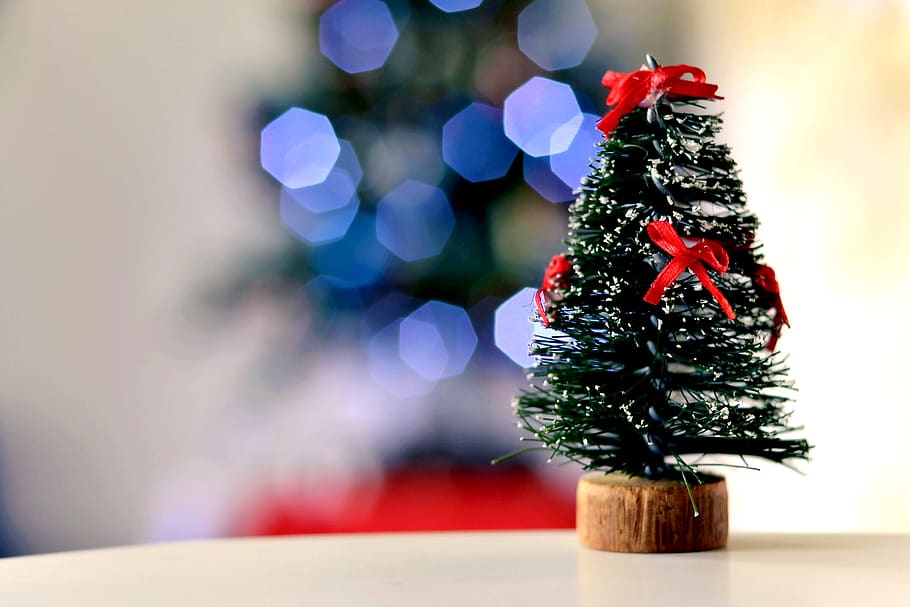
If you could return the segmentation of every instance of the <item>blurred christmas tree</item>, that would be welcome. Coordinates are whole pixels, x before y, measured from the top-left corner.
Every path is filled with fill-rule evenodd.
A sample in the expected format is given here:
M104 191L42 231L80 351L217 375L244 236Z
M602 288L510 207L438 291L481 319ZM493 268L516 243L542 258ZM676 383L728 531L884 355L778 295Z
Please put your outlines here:
M273 215L280 218L289 237L278 253L237 260L235 276L220 301L237 302L247 293L267 293L276 300L292 302L304 334L269 358L262 368L272 381L294 381L301 371L290 360L318 361L326 344L349 340L368 358L369 376L395 399L429 398L445 403L443 382L456 378L462 391L492 378L490 364L470 365L471 360L500 362L497 376L508 365L517 376L527 363L530 299L521 289L539 281L539 266L561 247L567 205L586 170L597 139L594 125L600 117L599 66L637 51L629 40L659 38L665 51L673 51L674 8L647 23L647 31L617 25L613 35L594 46L598 31L589 6L584 0L541 0L517 2L498 0L344 0L312 3L302 14L303 38L315 40L299 90L264 100L256 119L260 161L277 186ZM431 432L400 447L404 456L438 450L438 457L482 461L507 449L508 428L493 440L483 416L464 414L470 437L442 442ZM494 313L504 300L525 309L525 315L501 314L494 345ZM451 453L456 442L472 453ZM457 419L435 424L457 427Z
M503 298L536 281L537 265L552 253L561 236L554 230L536 231L550 250L515 238L529 224L551 225L566 212L564 205L547 205L542 201L567 202L594 146L582 123L588 111L588 126L596 111L589 95L598 93L592 71L582 63L597 33L585 2L521 2L453 0L415 1L346 0L323 3L307 16L306 28L318 36L320 51L298 96L265 102L260 123L273 137L263 139L263 165L281 182L280 213L288 232L295 237L279 255L246 261L234 293L256 284L295 291L304 285L307 302L319 320L313 325L327 333L392 294L407 294L411 306L433 299L468 308L490 296ZM517 125L511 140L503 128L503 105L507 97L531 78L558 69L554 79L569 86L551 125ZM309 157L297 156L300 167L290 168L297 134L312 129L316 114L331 121L325 138L338 137L338 147L312 142ZM533 121L533 99L513 108L516 123ZM527 150L532 140L561 130L559 143ZM308 112L303 116L287 115L290 107ZM491 310L486 309L480 323L491 322ZM555 14L560 31L552 32Z

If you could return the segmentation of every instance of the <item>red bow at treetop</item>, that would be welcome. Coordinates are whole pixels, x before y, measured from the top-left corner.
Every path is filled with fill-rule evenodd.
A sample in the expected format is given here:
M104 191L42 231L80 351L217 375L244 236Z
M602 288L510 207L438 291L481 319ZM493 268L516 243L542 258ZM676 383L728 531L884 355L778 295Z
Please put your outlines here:
M712 280L704 266L706 264L722 274L728 269L729 257L726 251L719 242L707 239L701 239L690 247L687 247L670 223L663 221L651 221L647 228L648 235L655 244L673 257L658 275L643 299L654 306L658 304L668 286L673 283L682 271L688 268L714 297L727 317L732 320L736 317L730 304Z
M611 89L605 103L613 108L597 123L597 128L607 136L615 129L622 117L647 100L656 93L665 93L671 97L684 97L714 99L723 99L716 95L717 85L706 82L706 75L701 69L686 65L659 66L655 69L643 69L629 73L607 71L602 80L603 86ZM684 79L687 74L692 79Z
M761 289L772 296L772 307L776 312L774 321L775 325L766 347L773 352L781 335L783 324L790 326L788 318L782 303L779 285L774 270L768 266L762 265L757 268L754 275L754 283Z
M549 320L545 306L547 297L551 295L552 291L556 289L565 287L568 282L568 277L572 270L571 265L566 257L561 254L557 254L551 259L545 272L541 287L536 293L534 299L541 321L545 327L549 327Z

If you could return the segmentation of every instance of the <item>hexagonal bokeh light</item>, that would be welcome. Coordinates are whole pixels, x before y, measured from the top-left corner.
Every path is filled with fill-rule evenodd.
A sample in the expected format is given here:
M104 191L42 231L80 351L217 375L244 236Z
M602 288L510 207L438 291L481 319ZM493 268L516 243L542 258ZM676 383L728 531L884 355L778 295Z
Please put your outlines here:
M387 4L378 0L340 0L321 15L319 27L319 46L323 54L340 68L349 73L358 73L377 69L384 64L396 43L398 38L398 31Z
M476 8L482 4L483 0L428 0L434 5L441 10L448 13L465 11Z
M534 300L537 290L533 288L525 288L520 290L497 307L494 317L494 338L496 346L516 364L524 368L534 366L537 362L529 352L531 339L535 336L541 336L567 339L566 334L544 326L538 322L533 322L534 312Z
M533 315L533 299L537 290L531 287L522 289L506 300L496 309L495 314L494 340L497 347L516 364L525 368L533 366L534 360L529 353L529 343L534 331L534 324L530 320Z
M588 175L592 158L596 156L596 144L603 139L603 134L595 128L601 117L593 114L583 114L584 119L581 127L567 150L559 154L550 156L549 161L551 171L570 188L575 189L580 185L582 179Z
M551 170L550 159L546 158L536 158L526 155L523 159L523 175L525 180L532 188L549 201L555 203L568 202L574 198L573 190L564 183L562 179Z
M505 100L503 118L506 135L526 153L536 157L552 155L565 151L570 145L582 123L583 117L574 93L569 85L541 77L535 76L511 93Z
M262 167L283 185L293 189L319 184L324 181L335 164L340 152L340 145L330 122L326 116L300 108L291 108L275 119L262 130L260 142L260 159Z
M320 213L337 209L347 206L354 194L362 176L362 171L358 160L351 144L344 140L339 140L341 150L335 165L323 182L309 187L294 189L285 188L282 193L282 198L286 195L291 198L299 205L315 213Z
M455 218L447 198L441 189L417 181L407 180L380 200L377 207L376 234L380 242L393 253L404 261L414 261L434 256L441 252L454 229Z
M403 319L400 325L399 353L404 362L425 379L436 380L461 374L465 369L475 350L478 342L477 336L467 312L460 307L437 301L430 301L425 304Z
M355 187L359 185L363 176L363 171L359 160L355 150L350 142L344 139L338 138L340 148L340 152L334 168L346 171L350 177Z
M353 192L344 206L321 212L315 212L300 203L293 195L294 191L283 188L281 193L280 204L280 217L285 226L293 232L296 236L309 245L316 245L325 244L343 238L357 213L360 203L359 199Z
M335 282L352 287L365 286L378 280L386 270L390 262L388 251L376 240L374 216L362 212L357 214L343 238L311 249L311 262L316 271Z
M480 103L472 103L454 116L443 126L442 148L444 161L466 179L473 182L479 182L500 178L507 173L517 153L517 147L504 135L502 111L492 106Z
M373 381L389 393L400 398L408 398L428 394L436 387L437 382L422 377L402 360L399 353L400 347L400 337L402 320L398 319L376 332L369 340L367 346L367 352L368 360L367 369Z
M596 39L597 31L593 18L585 0L535 0L520 13L518 19L518 36L519 48L531 59L541 67L547 70L557 70L569 68L579 65L584 59Z

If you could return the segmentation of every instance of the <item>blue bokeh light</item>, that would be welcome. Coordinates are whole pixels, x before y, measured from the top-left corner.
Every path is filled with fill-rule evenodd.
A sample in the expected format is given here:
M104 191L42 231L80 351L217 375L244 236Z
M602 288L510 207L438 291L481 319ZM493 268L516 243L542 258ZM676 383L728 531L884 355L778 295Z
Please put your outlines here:
M267 125L261 132L260 147L260 159L262 167L285 187L295 189L318 184L324 181L335 164L340 152L340 145L330 122L326 116L300 108L291 108Z
M355 187L348 173L338 169L333 169L322 183L304 188L294 189L282 188L282 200L286 197L292 198L297 204L315 213L321 213L337 209L346 206L355 192Z
M536 158L526 155L523 159L523 173L525 181L536 191L550 202L558 203L570 201L574 198L572 189L567 186L559 176L552 172L549 158Z
M380 200L377 207L376 232L379 241L389 250L404 261L414 261L431 257L440 253L444 247L454 228L455 218L447 198L441 189L417 181L407 180Z
M482 4L483 0L428 0L434 5L441 10L448 13L465 11L476 8Z
M358 157L351 143L344 139L338 138L340 151L334 168L346 171L355 187L359 186L363 176L363 171Z
M568 149L562 153L550 156L549 161L551 171L570 188L575 189L580 185L582 179L588 175L590 171L591 159L596 156L596 144L603 139L603 134L595 127L601 117L593 114L583 114L583 123Z
M400 349L400 337L402 320L398 319L376 332L367 343L367 363L368 371L373 381L390 394L402 398L409 398L428 394L436 387L437 383L420 376L402 360L399 353Z
M361 212L357 214L343 238L321 246L315 247L311 250L311 262L316 271L328 278L344 286L356 287L368 285L378 280L384 273L390 262L388 251L376 240L375 227L376 222L373 215Z
M319 29L319 43L321 52L340 68L349 73L358 73L373 70L382 67L398 39L398 32L390 11L385 3L377 0L340 0L321 15Z
M531 287L522 289L506 300L496 309L494 317L494 340L497 347L516 364L525 368L533 366L534 360L529 353L529 343L535 329L534 324L531 320L534 313L534 306L533 299L537 290Z
M344 237L356 215L360 204L359 198L353 192L344 206L326 211L316 212L301 204L294 196L294 191L283 187L280 199L280 217L285 226L293 232L296 236L309 245L317 245L329 243Z
M504 134L502 111L495 107L480 103L473 103L453 116L443 127L442 148L444 161L466 179L473 182L479 182L500 178L507 173L517 153L517 148Z
M350 143L344 140L339 140L340 152L335 165L323 182L309 187L294 189L285 189L282 193L282 200L287 195L299 205L316 213L321 213L341 208L348 205L355 193L358 184L362 176L362 170L353 148Z
M436 325L408 317L400 323L399 344L400 359L425 379L434 380L442 379L450 357Z
M535 76L511 93L504 102L504 125L506 135L527 154L537 157L560 153L568 149L582 122L583 118L576 97L569 85L541 77Z
M468 314L463 308L438 301L430 301L416 310L401 322L399 351L402 360L424 378L434 380L456 376L463 373L477 346L478 339Z
M544 69L552 71L574 67L582 62L596 39L597 31L593 18L585 0L535 0L520 13L518 19L518 44L523 53Z

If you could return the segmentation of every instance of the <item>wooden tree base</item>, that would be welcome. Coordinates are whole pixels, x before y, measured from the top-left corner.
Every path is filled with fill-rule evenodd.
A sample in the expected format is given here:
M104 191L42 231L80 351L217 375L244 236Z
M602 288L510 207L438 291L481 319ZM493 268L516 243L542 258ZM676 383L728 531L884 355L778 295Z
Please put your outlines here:
M684 483L674 480L652 480L615 473L610 474L592 473L580 478L577 491L577 531L580 543L590 548L620 552L650 553L657 552L690 552L720 548L726 545L728 530L727 498L726 483L722 477L701 475L702 483L689 482L699 515L695 517L689 494Z

